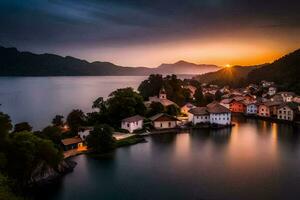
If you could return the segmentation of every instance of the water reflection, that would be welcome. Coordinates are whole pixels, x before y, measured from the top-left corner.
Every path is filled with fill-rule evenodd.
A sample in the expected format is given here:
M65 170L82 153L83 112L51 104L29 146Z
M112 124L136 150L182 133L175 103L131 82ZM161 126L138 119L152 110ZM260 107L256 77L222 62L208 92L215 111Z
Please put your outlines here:
M65 177L57 190L52 190L53 195L50 199L58 200L63 199L148 199L256 199L299 199L300 195L298 187L300 183L300 162L299 131L290 125L273 123L254 119L234 118L235 126L229 129L215 130L202 129L176 134L166 134L147 137L148 143L143 143L128 147L117 149L114 157L97 160L84 156L75 157L74 160L79 163L79 167L71 174ZM81 186L85 186L83 191Z

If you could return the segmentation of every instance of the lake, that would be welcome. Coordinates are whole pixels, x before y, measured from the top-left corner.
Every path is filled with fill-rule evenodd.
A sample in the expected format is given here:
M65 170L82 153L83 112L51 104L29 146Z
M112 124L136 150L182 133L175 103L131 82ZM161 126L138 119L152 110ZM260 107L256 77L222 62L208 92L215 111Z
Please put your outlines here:
M58 114L61 114L65 116L73 109L80 109L86 112L91 111L92 102L100 96L106 98L113 91L119 88L130 87L137 89L141 81L145 80L148 77L142 76L97 76L93 77L87 76L89 77L0 77L0 105L1 103L0 110L10 115L14 123L17 123L25 121L29 122L35 129L40 129L50 124L54 116Z
M117 149L113 154L100 159L93 158L83 155L71 158L78 163L73 173L67 174L56 184L40 191L39 199L61 200L100 199L110 200L114 199L133 200L143 199L147 200L186 199L212 199L216 200L263 199L300 199L300 145L299 130L289 125L239 117L234 117L233 121L237 125L232 128L217 130L195 130L190 133L184 132L177 134L169 134L150 136L145 139L149 142Z

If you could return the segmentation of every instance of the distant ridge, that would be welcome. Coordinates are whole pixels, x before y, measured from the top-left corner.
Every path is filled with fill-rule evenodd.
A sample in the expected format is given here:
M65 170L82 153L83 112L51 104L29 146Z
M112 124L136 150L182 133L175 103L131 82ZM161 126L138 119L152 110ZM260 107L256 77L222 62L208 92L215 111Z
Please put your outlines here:
M193 77L201 82L214 83L220 85L242 86L243 84L252 83L257 83L263 80L272 81L276 83L285 89L293 91L300 93L300 49L297 50L282 57L271 63L261 65L244 67L240 66L236 66L229 68L223 68L215 72L208 73L200 75Z
M154 73L165 74L202 74L211 71L215 71L219 69L216 65L199 65L182 61L172 64L163 64L156 68L138 67L124 67L108 62L102 62L98 61L94 62L90 62L69 56L64 57L53 54L36 54L29 52L21 52L14 48L6 48L0 46L0 76L106 76L129 75L133 76L144 75L149 75Z

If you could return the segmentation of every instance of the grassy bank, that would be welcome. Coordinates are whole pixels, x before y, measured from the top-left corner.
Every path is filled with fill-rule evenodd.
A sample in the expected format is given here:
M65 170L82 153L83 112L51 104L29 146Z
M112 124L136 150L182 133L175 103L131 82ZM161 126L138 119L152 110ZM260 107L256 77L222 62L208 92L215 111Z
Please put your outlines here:
M143 142L146 142L146 140L142 137L134 135L133 136L126 138L116 141L116 148L119 148L120 147L132 145Z

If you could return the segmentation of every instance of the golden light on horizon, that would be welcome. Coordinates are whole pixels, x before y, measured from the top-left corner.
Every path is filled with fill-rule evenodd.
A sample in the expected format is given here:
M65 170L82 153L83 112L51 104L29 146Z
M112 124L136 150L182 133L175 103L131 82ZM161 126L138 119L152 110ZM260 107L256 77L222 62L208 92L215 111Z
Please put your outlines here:
M230 64L226 64L225 66L226 68L230 68L232 66Z

